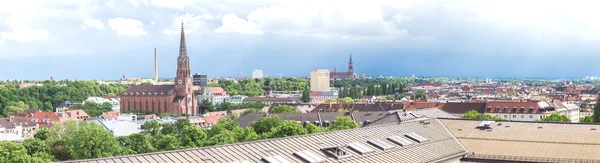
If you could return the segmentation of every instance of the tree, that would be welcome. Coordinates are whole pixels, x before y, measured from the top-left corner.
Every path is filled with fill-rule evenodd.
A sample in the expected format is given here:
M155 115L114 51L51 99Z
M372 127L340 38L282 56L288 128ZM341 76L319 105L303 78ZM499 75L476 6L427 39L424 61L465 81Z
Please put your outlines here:
M241 114L240 116L243 116L247 114L254 113L265 113L265 111L261 109L257 109L251 108L252 109L248 109Z
M387 100L387 98L385 97L381 97L380 96L379 101L384 102L388 101Z
M348 110L344 108L340 108L339 110L338 108L336 112L350 112Z
M271 133L269 133L270 138L279 138L283 137L292 136L303 135L308 133L306 129L303 128L303 126L295 121L291 120L287 120L285 121L276 127L271 130Z
M593 116L593 122L596 123L600 122L600 96L598 96L597 99L596 104L595 104L593 109L593 113L592 118Z
M337 100L340 101L342 103L353 103L354 102L353 98L349 97L345 97Z
M565 115L557 113L553 113L549 116L541 119L540 121L545 122L571 122L571 119Z
M68 130L73 130L73 134L63 138L65 141L64 147L69 154L71 159L78 159L97 158L115 156L121 153L121 149L116 140L110 132L104 129L104 127L100 126L96 123L83 121L71 121L71 123L77 123L77 128L72 128Z
M96 117L102 115L102 113L112 111L112 106L110 103L106 102L102 104L98 104L93 102L87 102L84 104L77 104L71 107L71 109L80 109L84 111L91 117Z
M426 99L427 94L425 92L421 91L418 92L414 95L413 96L414 99Z
M139 85L154 85L150 82L144 82Z
M311 101L310 98L310 91L309 89L305 89L303 92L302 97L302 101L305 103L307 103Z
M331 131L340 130L341 130L357 128L360 126L349 117L347 116L339 116L335 118L337 119L327 128Z
M305 127L309 135L310 134L311 134L323 132L323 129L322 128L315 125L311 123L306 124L306 127Z
M184 147L202 147L207 139L207 135L206 134L203 130L196 126L185 126L183 130L183 132L180 136L180 141Z
M160 134L161 126L156 120L151 120L153 121L148 121L144 123L141 127L144 130L141 132L146 133L147 133L153 136L156 136Z
M152 137L146 134L142 133L136 133L126 136L122 136L117 138L119 145L123 147L123 151L129 151L127 152L123 152L123 154L139 154L153 152L157 151L157 149L153 146L151 141Z
M492 116L488 114L482 114L477 111L477 110L471 110L461 116L461 118L466 119L484 120L502 120L502 118L494 116Z
M270 110L270 113L298 113L299 111L295 107L287 105L279 105Z
M50 136L50 132L48 128L41 128L35 133L34 138L37 139L44 141Z
M6 116L10 115L14 113L18 113L23 112L29 109L29 106L22 101L18 101L20 102L10 104L5 106L4 108L5 110L4 115Z
M274 128L281 124L283 121L283 119L277 116L269 116L267 117L263 117L251 123L250 126L254 129L256 133L260 135L267 132L271 131L271 128Z
M207 144L212 146L213 145L223 145L228 144L235 143L236 139L236 138L232 132L230 131L225 131L211 137L207 140Z
M11 162L18 163L23 163L30 162L32 157L28 155L28 152L26 148L21 144L16 142L6 141L0 141L0 162L7 163L13 163Z
M211 138L215 136L216 135L221 134L224 132L232 132L235 137L236 140L241 140L238 138L242 137L244 131L243 130L239 125L239 124L233 121L226 121L215 124L211 128L207 134L208 138Z
M153 141L153 145L157 150L161 151L176 150L181 148L179 140L176 135L168 134L170 135L161 135L155 136Z
M251 126L249 126L244 130L244 134L243 134L241 142L245 142L259 140L260 138L260 137L254 130Z
M46 143L41 140L37 139L28 139L23 142L23 146L27 149L27 153L30 155L41 152L42 153L49 153L50 145L49 147Z
M593 117L591 116L585 116L584 118L580 118L579 122L582 123L593 123Z

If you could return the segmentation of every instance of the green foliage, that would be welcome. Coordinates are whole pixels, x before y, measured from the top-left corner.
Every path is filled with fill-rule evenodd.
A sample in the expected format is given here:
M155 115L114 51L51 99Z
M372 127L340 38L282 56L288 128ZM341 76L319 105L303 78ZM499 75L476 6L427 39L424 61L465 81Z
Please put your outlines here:
M152 120L144 123L141 127L144 130L141 132L146 133L147 133L153 136L159 135L160 134L161 126L158 122L157 120Z
M103 112L111 112L112 110L112 106L110 103L106 102L102 104L98 104L93 102L86 102L85 104L81 105L82 104L77 104L71 107L71 109L80 109L84 111L91 117L96 117L102 115Z
M138 154L153 152L157 151L157 150L152 144L152 137L146 134L142 133L136 133L128 136L122 136L117 138L118 144L122 147L123 151L123 155Z
M99 84L93 81L56 81L52 82L44 82L45 84L41 86L35 86L19 89L17 83L6 84L4 87L0 87L0 115L8 115L12 112L20 112L24 111L23 108L30 109L30 108L53 112L55 108L54 107L59 105L59 103L72 100L77 101L82 101L92 96L117 96L121 92L130 87L132 85L112 84ZM29 107L25 107L20 102L22 102ZM12 107L6 108L6 106L18 106L16 107Z
M50 135L50 130L47 128L41 128L35 133L34 138L35 138L43 141L47 139Z
M207 144L211 146L214 145L224 145L234 143L236 142L236 138L234 133L230 131L224 131L220 133L211 137L207 140Z
M593 109L593 113L592 118L593 116L593 122L596 123L600 122L600 96L598 96L597 99L596 104L595 104Z
M299 112L298 109L292 106L286 105L279 105L275 107L271 109L270 108L270 113L297 113Z
M310 102L310 89L307 88L303 91L302 96L302 102L306 103Z
M571 122L571 119L565 115L557 113L552 113L550 116L543 118L539 121L543 122Z
M18 113L23 112L29 109L30 108L29 105L26 104L22 101L18 101L20 102L12 103L7 103L4 107L4 112L3 110L4 116L6 116L10 115L14 113Z
M259 140L260 138L260 136L256 133L252 127L248 126L244 131L244 133L241 138L241 142L245 142Z
M23 146L27 149L27 153L30 155L32 155L36 153L47 153L51 152L49 150L50 148L46 143L39 139L28 139L23 142Z
M413 99L426 99L427 94L425 92L421 91L418 92L413 95Z
M64 148L69 154L70 158L75 159L83 159L116 156L121 153L121 148L114 137L113 137L112 133L104 129L104 127L92 122L80 121L76 121L76 125L75 128L71 128L68 130L72 130L72 134L67 135L61 139L65 140ZM71 125L66 127L72 127Z
M504 119L494 116L492 116L488 114L482 114L475 110L471 110L464 114L463 114L461 118L466 119L486 120L502 120Z
M591 116L585 116L584 118L580 118L579 121L581 123L593 123L593 117Z
M279 117L275 116L270 116L266 117L263 117L251 123L251 127L253 127L257 134L261 135L262 134L271 131L271 128L274 128L281 124L283 121L283 119Z
M200 107L200 110L202 113L207 112L211 112L215 111L215 107L212 104L208 99L204 99L206 100L202 100L202 102L199 107Z
M202 147L206 141L207 140L207 136L205 132L201 129L195 126L185 126L183 130L183 133L180 135L180 139L183 147Z
M157 150L161 151L176 150L181 148L180 145L181 144L178 138L177 139L177 135L170 134L168 135L161 135L155 136L153 141L153 145Z
M211 127L207 134L209 139L215 136L216 135L221 134L225 132L233 132L234 137L235 135L236 140L238 140L238 138L242 137L244 131L243 130L239 125L239 124L233 121L224 121L216 124Z
M214 107L216 108L216 112L217 111L236 110L241 109L247 109L252 108L257 109L261 109L266 106L268 106L259 101L255 101L257 102L246 102L238 104L235 104L227 102L223 102Z
M0 141L0 162L5 163L22 163L31 162L32 159L27 150L22 144L16 142L4 141Z
M338 116L334 122L328 127L328 130L332 131L339 130L352 129L357 128L360 126L349 117L347 116Z
M173 134L182 134L185 126L189 126L193 125L189 122L189 119L181 118L183 119L178 119L177 122L173 123L166 123L162 124L161 134L166 134L164 135Z
M306 129L303 128L303 126L295 121L291 120L287 120L282 123L276 127L271 130L269 134L270 138L279 138L283 137L292 136L303 135L308 133Z
M272 90L277 91L294 91L298 90L300 91L307 90L310 84L308 80L303 78L261 78L259 79L253 79L239 80L237 83L230 80L219 80L218 83L213 83L209 85L212 87L221 87L231 95L243 95L253 97L265 95L268 91Z
M306 129L308 133L309 134L313 134L323 132L323 129L322 128L315 125L311 123L308 123L305 128L306 128Z
M348 110L344 108L340 108L339 110L338 108L336 112L350 112Z
M251 108L253 109L249 109L243 112L240 116L242 116L252 113L265 113L265 111L261 109L257 109Z

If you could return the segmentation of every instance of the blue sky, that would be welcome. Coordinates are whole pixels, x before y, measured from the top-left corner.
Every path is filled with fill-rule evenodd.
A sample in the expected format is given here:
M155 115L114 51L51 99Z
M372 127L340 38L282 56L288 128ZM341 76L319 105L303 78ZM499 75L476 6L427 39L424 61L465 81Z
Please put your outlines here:
M364 72L371 76L409 76L413 74L420 76L536 77L548 77L569 78L593 75L600 76L600 69L596 65L600 58L600 22L596 17L600 12L595 6L600 6L600 1L570 1L536 0L522 1L438 0L434 1L412 0L334 1L310 0L305 1L271 0L244 1L240 0L208 1L174 0L68 0L46 1L21 0L0 2L0 80L11 79L46 79L53 75L57 79L117 79L123 75L130 77L153 77L153 47L159 50L159 77L173 77L175 73L180 23L184 22L192 71L213 76L241 76L240 71L249 77L253 69L262 69L265 75L276 76L281 72L285 76L307 76L310 69L331 69L346 70L349 53L353 54L356 72Z

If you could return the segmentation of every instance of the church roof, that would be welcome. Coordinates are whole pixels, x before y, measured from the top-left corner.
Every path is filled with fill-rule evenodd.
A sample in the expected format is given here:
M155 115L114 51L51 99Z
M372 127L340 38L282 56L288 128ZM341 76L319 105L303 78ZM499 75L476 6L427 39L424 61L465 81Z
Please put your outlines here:
M135 92L143 93L141 92L147 93L149 92L154 93L154 92L158 93L162 93L167 94L175 91L175 89L174 85L137 85L131 87L125 91L123 92L128 93L137 93Z

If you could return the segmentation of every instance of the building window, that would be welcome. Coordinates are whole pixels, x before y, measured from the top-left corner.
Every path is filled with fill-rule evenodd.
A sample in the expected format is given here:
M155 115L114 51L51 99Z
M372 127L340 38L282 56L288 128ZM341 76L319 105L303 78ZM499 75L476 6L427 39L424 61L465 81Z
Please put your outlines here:
M521 108L519 112L522 113L524 113L524 108Z
M496 107L495 112L499 112L499 107Z
M134 110L137 110L137 103L135 102L133 102L134 105L133 106Z
M524 115L521 115L521 118L524 118Z
M512 118L516 118L516 115L512 115Z
M152 101L152 111L154 114L155 110L155 101Z
M531 115L528 117L531 119L534 117Z
M160 112L161 108L161 103L162 102L158 101L158 108L157 112Z
M513 107L512 111L514 114L517 110L517 107Z
M167 103L165 100L164 105L164 109L163 107L164 111L163 113L167 113Z
M534 111L533 107L532 109L531 107L529 110L529 113L533 113Z
M506 106L503 111L506 113L507 111L508 113L508 108Z
M508 118L508 115L504 115L504 118Z
M146 109L144 110L149 110L148 105L149 107L148 102L148 100L146 100L145 103L145 107Z

